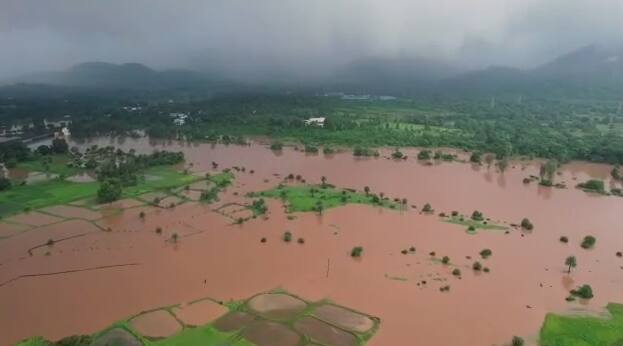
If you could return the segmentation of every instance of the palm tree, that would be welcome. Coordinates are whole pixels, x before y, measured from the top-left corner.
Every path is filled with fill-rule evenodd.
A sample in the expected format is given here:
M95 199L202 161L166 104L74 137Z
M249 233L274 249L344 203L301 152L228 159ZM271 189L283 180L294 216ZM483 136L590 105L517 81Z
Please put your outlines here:
M568 267L568 273L571 273L571 269L576 267L577 265L576 257L574 256L570 256L566 258L565 263Z

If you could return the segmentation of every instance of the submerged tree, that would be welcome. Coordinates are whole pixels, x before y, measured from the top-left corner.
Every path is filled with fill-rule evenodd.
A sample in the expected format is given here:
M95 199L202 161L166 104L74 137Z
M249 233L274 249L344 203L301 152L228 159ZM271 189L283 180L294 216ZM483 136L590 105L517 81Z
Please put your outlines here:
M554 182L554 175L559 166L558 162L555 160L550 160L540 166L540 173L541 185L548 186L552 186Z
M361 256L363 252L363 247L359 246L355 246L351 251L351 257L356 257L354 258L361 257Z
M524 218L521 222L521 227L526 230L531 230L535 227L534 226L528 218Z
M571 273L571 269L576 267L577 265L577 261L575 256L568 256L565 261L565 265L569 266L568 267L568 273Z
M581 244L581 247L585 249L588 249L593 248L596 242L596 238L595 237L591 235L586 235L588 236L585 236Z
M423 208L422 211L428 213L433 212L433 210L432 206L428 203L426 203Z
M511 346L524 346L524 339L520 337L514 335L511 341Z

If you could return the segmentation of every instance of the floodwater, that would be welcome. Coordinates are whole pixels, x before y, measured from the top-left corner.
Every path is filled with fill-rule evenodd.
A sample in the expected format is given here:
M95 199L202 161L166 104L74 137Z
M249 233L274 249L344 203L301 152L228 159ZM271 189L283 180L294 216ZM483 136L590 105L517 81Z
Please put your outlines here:
M312 302L327 298L349 308L380 318L380 327L368 345L404 345L416 340L422 345L504 345L515 335L523 336L529 345L535 344L545 313L602 312L608 302L623 302L623 260L614 254L623 250L623 197L589 195L572 187L592 177L608 180L606 186L617 185L608 179L609 166L574 162L563 167L555 182L566 182L567 189L548 188L522 182L525 177L538 174L538 165L532 162L515 162L502 174L488 167L461 163L420 164L415 159L418 150L404 150L410 159L397 161L383 158L356 159L349 153L309 155L287 148L277 154L260 145L246 146L149 142L145 139L121 141L102 139L80 145L110 145L149 153L155 149L184 150L192 171L210 171L214 160L220 168L244 167L246 172L235 172L236 180L212 206L189 202L167 209L142 206L104 215L93 224L81 219L58 222L57 218L34 212L9 219L13 223L25 223L38 227L0 239L2 259L0 267L0 345L7 345L36 334L55 340L71 334L91 333L138 312L206 297L219 301L243 299L278 287ZM418 208L401 211L354 205L326 210L323 214L305 213L289 219L280 201L268 200L269 214L234 226L232 219L213 210L227 203L247 203L246 193L275 187L287 174L301 175L309 182L319 182L324 175L330 184L362 190L366 186L391 198L405 198ZM475 209L494 220L511 224L527 216L536 227L530 233L511 228L509 233L480 230L474 235L466 234L465 227L442 222L436 215L419 214L419 208L429 202L437 213L456 211L470 216ZM595 297L589 301L565 302L569 290L581 284L591 284ZM28 250L60 235L69 239L29 254ZM585 250L579 247L583 237L590 234L597 238L595 249ZM281 237L286 230L306 240L304 244L282 242ZM579 266L567 275L565 257L575 254ZM491 269L490 273L475 272L470 268L475 259ZM365 248L359 260L348 256L354 245ZM55 211L66 216L83 216L75 211L63 208ZM484 248L492 249L493 255L484 261L478 254ZM444 256L451 257L448 266L435 260ZM457 267L463 272L459 279L450 273ZM416 253L402 254L400 250L416 247ZM180 236L176 243L169 240L174 232ZM570 239L566 245L558 240L563 235ZM450 291L440 292L439 288L450 285ZM146 218L137 217L142 210Z

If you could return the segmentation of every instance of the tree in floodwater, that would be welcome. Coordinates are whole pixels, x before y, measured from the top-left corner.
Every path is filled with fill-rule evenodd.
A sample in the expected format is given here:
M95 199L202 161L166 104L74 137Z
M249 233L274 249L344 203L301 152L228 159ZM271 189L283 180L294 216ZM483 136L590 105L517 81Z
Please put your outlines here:
M500 170L503 174L508 167L509 163L507 159L505 158L501 158L497 163L498 169Z
M511 343L512 346L522 346L524 345L524 341L523 338L517 336L513 336Z
M559 166L558 162L555 160L550 160L540 166L540 173L539 171L541 181L540 184L546 186L552 186L554 182L554 175L557 170Z
M484 159L487 165L487 167L489 170L494 160L494 156L491 154L487 154Z
M575 256L568 256L565 261L565 265L569 266L568 267L568 273L571 273L571 269L576 267L577 265L577 261Z

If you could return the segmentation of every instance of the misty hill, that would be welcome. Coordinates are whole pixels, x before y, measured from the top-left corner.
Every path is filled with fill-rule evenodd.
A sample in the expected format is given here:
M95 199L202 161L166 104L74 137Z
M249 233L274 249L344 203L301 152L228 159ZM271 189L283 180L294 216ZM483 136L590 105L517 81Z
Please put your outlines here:
M76 92L80 88L95 90L108 89L117 93L123 91L137 93L157 91L161 96L178 91L198 95L219 93L276 92L292 90L292 80L296 80L297 91L308 91L327 90L380 95L387 94L398 96L447 97L455 98L501 96L525 96L547 98L597 98L620 99L623 95L623 49L606 49L595 46L587 46L559 57L536 68L525 70L501 66L490 67L486 69L466 72L444 62L417 58L363 58L339 67L327 78L300 80L285 72L272 74L273 80L247 85L241 82L226 81L228 76L222 76L217 80L203 73L183 69L158 71L138 63L118 64L91 62L80 64L62 72L38 73L20 78L15 82L30 84L29 88L22 85L17 91L32 93L41 85L72 87L57 92Z
M100 88L136 89L157 90L174 88L199 86L208 83L208 78L196 72L188 70L173 70L157 71L139 63L115 64L100 62L87 62L72 67L65 71L55 72L37 73L19 78L15 81L21 83Z
M459 95L512 94L516 94L549 97L598 98L620 98L623 94L623 49L606 49L595 46L587 46L559 57L534 69L524 70L505 67L491 67L487 69L467 73L441 81L438 88L440 93Z
M439 80L456 75L459 71L454 67L444 63L420 58L399 58L395 59L373 58L366 58L357 60L338 68L333 78L327 82L351 92L378 93L389 93L399 95L407 95L431 89Z

